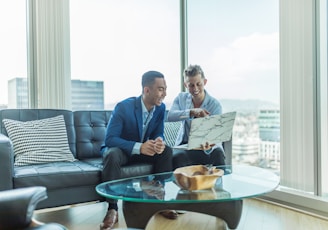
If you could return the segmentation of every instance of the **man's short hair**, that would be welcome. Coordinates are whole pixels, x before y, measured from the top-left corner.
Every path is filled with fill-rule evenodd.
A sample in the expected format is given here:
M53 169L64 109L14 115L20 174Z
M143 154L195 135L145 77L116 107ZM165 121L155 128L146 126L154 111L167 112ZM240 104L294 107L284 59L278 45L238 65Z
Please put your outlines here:
M149 71L145 73L144 73L142 77L142 87L154 85L152 84L155 82L155 78L164 78L164 75L161 73L157 71Z
M202 69L199 65L189 65L184 71L184 77L193 77L199 74L200 74L202 78L206 78L205 77L204 73Z

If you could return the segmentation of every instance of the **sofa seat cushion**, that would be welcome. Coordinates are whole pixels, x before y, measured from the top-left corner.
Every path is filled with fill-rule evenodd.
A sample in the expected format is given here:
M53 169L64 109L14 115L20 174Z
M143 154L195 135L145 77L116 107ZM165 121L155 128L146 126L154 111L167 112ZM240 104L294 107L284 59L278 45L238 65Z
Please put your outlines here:
M98 157L96 158L87 158L80 161L82 161L97 168L102 171L103 167L103 162L102 157Z
M137 176L151 174L153 171L153 165L149 163L136 163L138 164L134 164L126 165L121 167L122 178L132 177ZM91 158L89 159L83 159L83 161L93 166L99 168L102 172L103 167L103 163L102 158Z
M15 170L14 184L15 188L23 187L36 186L45 186L49 190L61 188L74 187L96 185L101 182L101 175L99 168L93 166L82 161L76 161L72 162L56 162L44 164L32 165L27 166L15 167L14 172Z
M153 165L149 163L140 163L136 164L126 165L121 168L121 174L122 178L125 178L139 176L143 175L152 174L153 172Z

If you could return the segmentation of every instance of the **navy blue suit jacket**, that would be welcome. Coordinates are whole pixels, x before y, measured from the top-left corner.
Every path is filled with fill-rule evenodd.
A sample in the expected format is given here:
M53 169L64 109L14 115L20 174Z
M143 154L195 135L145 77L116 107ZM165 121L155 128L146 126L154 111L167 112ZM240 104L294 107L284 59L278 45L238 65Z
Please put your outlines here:
M143 140L141 140L142 136L143 123L142 112L141 96L135 97L128 98L122 101L117 104L113 111L107 127L104 146L111 147L117 147L130 155L136 142L144 142L150 139L153 140L158 137L162 137L164 141L164 123L165 111L166 107L163 103L159 106L155 106L155 110L152 118L149 122L149 124Z

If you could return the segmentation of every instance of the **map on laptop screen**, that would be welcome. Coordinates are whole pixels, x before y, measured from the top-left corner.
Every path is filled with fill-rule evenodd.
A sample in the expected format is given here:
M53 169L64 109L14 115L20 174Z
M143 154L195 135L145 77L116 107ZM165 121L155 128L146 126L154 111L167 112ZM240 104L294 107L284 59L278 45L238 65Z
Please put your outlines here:
M205 117L193 119L191 122L191 126L187 144L172 147L178 149L185 149L189 150L194 149L201 149L201 145L205 145L207 141L210 145L223 142L230 140L232 136L232 132L236 115L236 112L229 112L219 115L213 115Z

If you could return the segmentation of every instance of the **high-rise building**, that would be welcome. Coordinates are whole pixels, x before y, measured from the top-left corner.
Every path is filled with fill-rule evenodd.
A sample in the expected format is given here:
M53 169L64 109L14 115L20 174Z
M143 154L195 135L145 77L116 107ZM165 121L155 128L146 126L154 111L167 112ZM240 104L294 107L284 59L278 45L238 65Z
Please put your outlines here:
M270 141L279 142L280 140L280 111L277 109L268 109L266 110L261 110L260 109L258 118L259 124L259 135L261 140L264 141Z
M236 161L239 163L247 163L252 165L252 164L256 165L258 160L259 152L259 140L255 138L242 139L240 138L238 139L233 139L232 151L235 162Z
M273 168L279 168L280 160L280 111L277 109L269 109L267 110L260 110L258 118L259 124L260 151L259 157L264 163L266 167Z
M72 110L103 110L104 108L104 86L103 81L90 81L72 80L71 82L72 96L71 101L72 99Z
M72 108L72 110L100 110L104 109L104 88L103 81L90 81L72 80L71 83ZM27 78L15 78L8 81L8 108L28 108L28 97L27 82Z
M244 164L244 163L253 165L257 165L258 160L259 156L259 136L257 114L253 113L245 112L247 113L239 112L238 111L234 125L233 131L232 144L232 153L234 162L240 164Z
M15 78L8 81L8 108L17 108L21 109L28 108L28 99L27 82L27 78Z

